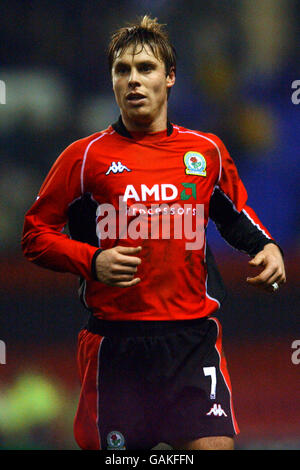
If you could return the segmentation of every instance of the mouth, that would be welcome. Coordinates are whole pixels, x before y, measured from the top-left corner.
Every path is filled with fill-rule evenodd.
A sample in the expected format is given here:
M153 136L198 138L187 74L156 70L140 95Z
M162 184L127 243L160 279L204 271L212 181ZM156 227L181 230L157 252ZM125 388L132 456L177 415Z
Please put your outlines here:
M139 93L135 93L131 92L126 96L126 100L134 104L141 103L146 97L143 95Z

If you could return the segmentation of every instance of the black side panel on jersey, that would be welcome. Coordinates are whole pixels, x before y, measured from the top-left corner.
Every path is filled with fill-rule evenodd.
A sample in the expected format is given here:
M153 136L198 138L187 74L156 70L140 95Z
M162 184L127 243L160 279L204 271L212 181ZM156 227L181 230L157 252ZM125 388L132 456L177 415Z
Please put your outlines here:
M70 205L68 212L68 223L70 235L72 239L86 243L88 243L93 246L98 246L98 241L96 233L96 217L97 203L92 199L91 195L87 193L83 195L80 199L78 199Z
M208 244L206 244L206 253L207 275L207 292L209 296L213 298L218 300L221 305L227 296L227 291L224 284L222 277L219 271L213 254Z
M69 232L72 239L86 243L88 243L93 246L98 246L98 239L96 233L96 217L97 203L92 198L89 193L83 195L80 199L78 199L69 206L68 215L68 222ZM85 294L86 282L84 278L80 276L79 281L79 287L78 291L79 297L84 307L90 311L85 301Z

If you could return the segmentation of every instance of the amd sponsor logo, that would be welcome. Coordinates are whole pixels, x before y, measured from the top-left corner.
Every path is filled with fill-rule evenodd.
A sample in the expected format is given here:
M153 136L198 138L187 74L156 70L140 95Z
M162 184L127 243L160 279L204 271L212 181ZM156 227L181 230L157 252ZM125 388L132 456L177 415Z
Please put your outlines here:
M183 187L180 193L176 185L169 183L165 183L161 184L155 184L151 187L149 187L145 184L141 184L137 190L132 184L127 185L125 191L123 198L123 201L126 202L129 200L133 200L137 202L143 201L144 202L148 201L151 197L155 201L170 201L178 199L178 195L181 200L187 200L192 197L196 200L196 183L180 183Z

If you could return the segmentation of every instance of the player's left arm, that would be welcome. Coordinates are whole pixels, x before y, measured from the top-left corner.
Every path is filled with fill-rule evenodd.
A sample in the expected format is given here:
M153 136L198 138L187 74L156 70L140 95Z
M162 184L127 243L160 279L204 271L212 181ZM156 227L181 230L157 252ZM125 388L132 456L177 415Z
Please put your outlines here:
M234 248L251 256L249 263L251 267L260 269L260 273L252 277L248 277L247 281L250 285L272 291L274 290L272 286L275 282L282 284L286 282L286 277L282 250L266 229L261 223L255 213L249 206L245 206L239 213L232 202L219 188L216 188L211 199L210 208L210 216L223 238Z
M261 271L253 277L247 277L248 284L269 291L273 291L273 283L282 284L286 282L286 277L282 250L266 228L263 225L254 211L247 204L248 195L244 186L239 176L235 165L222 141L214 136L215 140L219 147L222 158L222 167L220 177L211 198L210 205L210 217L215 223L222 237L232 246L238 250L247 253L251 258L249 265Z

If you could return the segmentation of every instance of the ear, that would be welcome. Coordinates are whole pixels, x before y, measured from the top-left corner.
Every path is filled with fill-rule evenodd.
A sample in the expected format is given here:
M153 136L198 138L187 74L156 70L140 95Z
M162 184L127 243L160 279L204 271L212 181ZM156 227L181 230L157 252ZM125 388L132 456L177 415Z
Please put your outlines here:
M167 88L171 88L175 83L176 78L175 67L171 67L169 72L166 78L166 82Z

